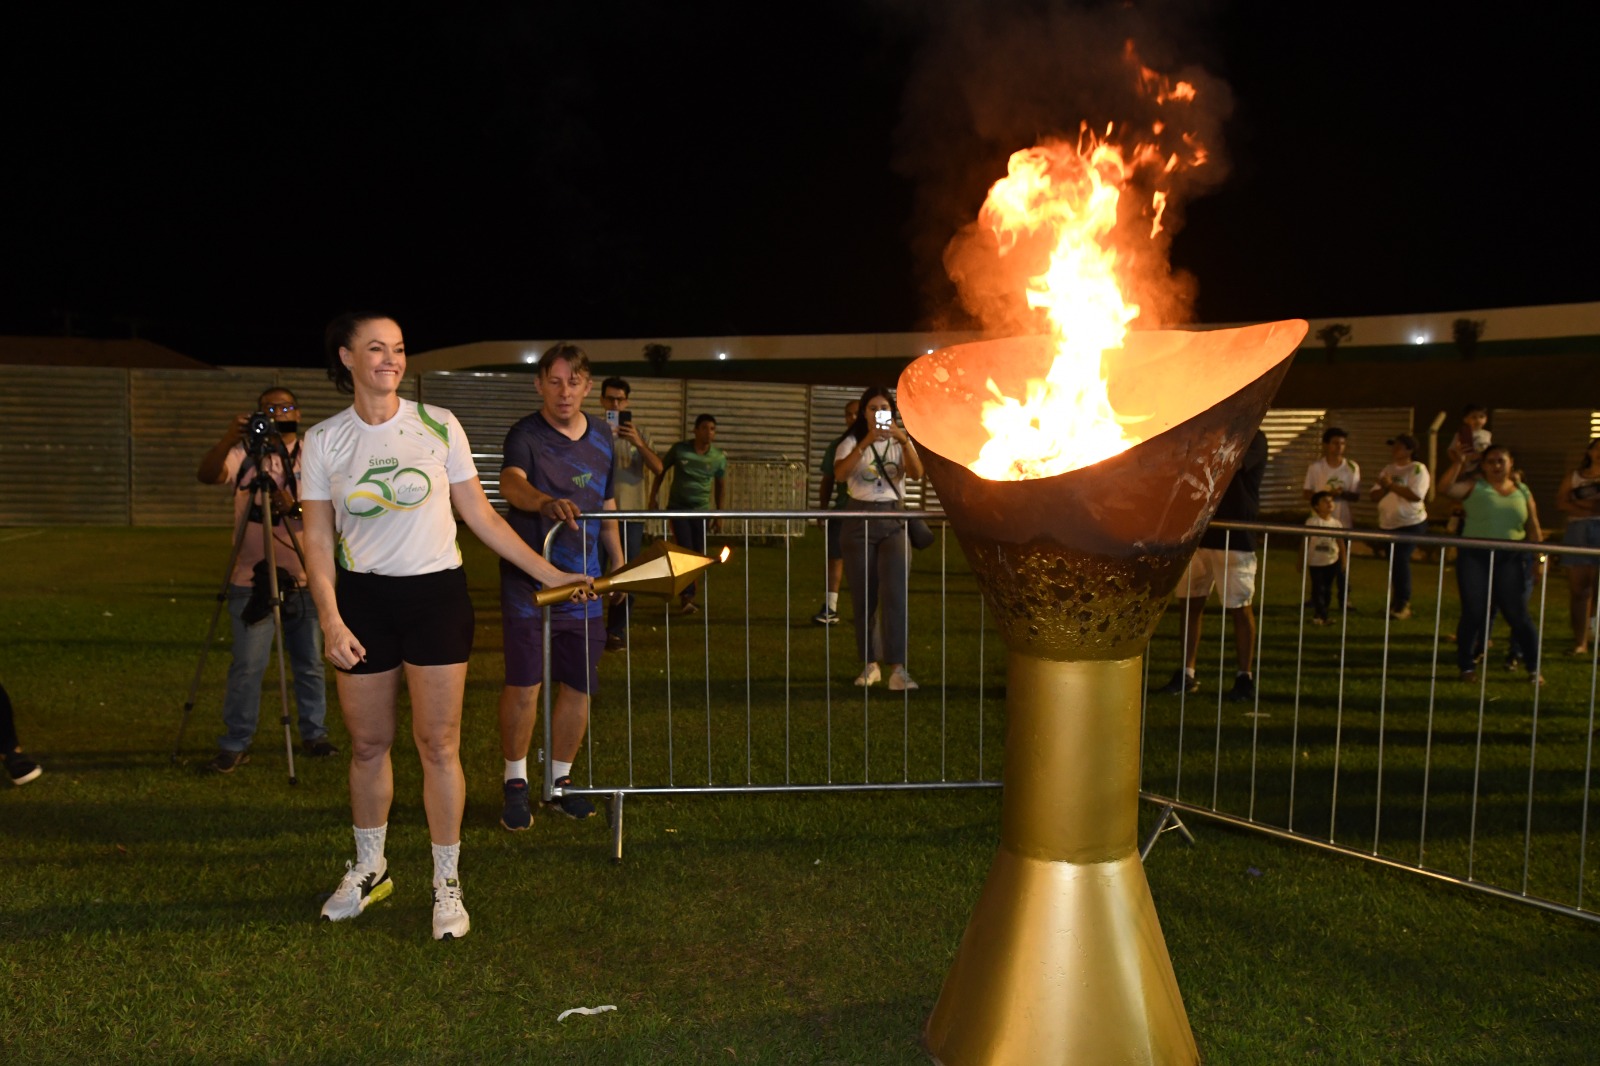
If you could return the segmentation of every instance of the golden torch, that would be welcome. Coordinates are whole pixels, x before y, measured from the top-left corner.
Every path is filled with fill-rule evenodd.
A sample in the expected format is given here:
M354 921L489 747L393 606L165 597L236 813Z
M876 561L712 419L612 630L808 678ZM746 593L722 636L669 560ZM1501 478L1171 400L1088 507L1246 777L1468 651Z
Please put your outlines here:
M596 593L611 591L658 596L669 598L682 592L700 572L715 564L726 562L732 550L726 545L715 558L694 552L671 542L658 539L630 562L607 575L594 580L592 587ZM565 601L584 585L574 584L540 589L535 596L535 606L544 607Z
M1060 474L994 481L970 469L992 437L983 424L986 397L1021 394L1050 371L1058 339L1045 336L986 341L943 349L915 361L899 380L898 404L1009 651L1000 847L924 1035L925 1047L944 1066L1036 1066L1072 1063L1195 1063L1199 1060L1137 849L1142 654L1160 615L1308 327L1298 320L1211 332L1135 331L1104 359L1104 387L1112 410L1137 414L1141 439L1120 452Z

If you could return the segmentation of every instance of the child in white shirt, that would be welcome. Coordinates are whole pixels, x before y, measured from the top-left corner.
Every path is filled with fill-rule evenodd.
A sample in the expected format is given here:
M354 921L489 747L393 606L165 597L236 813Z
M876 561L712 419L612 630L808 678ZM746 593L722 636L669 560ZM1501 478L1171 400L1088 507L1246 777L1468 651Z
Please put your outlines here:
M1333 587L1341 569L1340 561L1341 553L1339 542L1330 536L1313 536L1308 538L1306 564L1311 586L1311 596L1314 615L1313 624L1326 626ZM1307 526L1332 529L1346 528L1335 514L1335 502L1332 492L1320 491L1313 494L1311 501L1313 512L1306 521Z

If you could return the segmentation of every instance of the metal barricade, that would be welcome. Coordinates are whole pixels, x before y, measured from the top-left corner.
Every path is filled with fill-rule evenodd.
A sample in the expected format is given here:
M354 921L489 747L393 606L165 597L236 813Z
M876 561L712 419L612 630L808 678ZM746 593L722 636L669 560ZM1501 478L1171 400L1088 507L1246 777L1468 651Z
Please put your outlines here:
M728 509L733 512L784 512L784 519L751 520L750 535L760 537L793 536L803 535L805 527L788 521L791 514L806 508L807 465L802 461L779 455L730 459L728 475L729 490Z
M1580 659L1557 655L1547 634L1549 562L1538 564L1533 617L1545 685L1500 666L1502 631L1469 682L1461 681L1451 637L1460 613L1448 555L1463 548L1492 549L1491 568L1542 555L1544 546L1344 529L1333 534L1346 547L1407 542L1434 554L1415 568L1412 618L1390 616L1393 557L1360 556L1351 563L1344 606L1327 626L1312 626L1306 606L1306 538L1331 531L1271 524L1216 523L1232 535L1249 529L1262 540L1253 595L1252 692L1243 703L1224 698L1239 643L1230 620L1218 631L1214 606L1198 646L1200 692L1147 696L1142 731L1142 796L1161 812L1144 850L1188 813L1596 921L1589 833L1599 641ZM982 596L940 514L913 512L628 512L619 518L717 518L735 556L704 574L699 614L687 615L641 599L635 606L625 650L607 655L572 793L610 799L613 858L621 860L624 798L630 795L997 788L1005 656L988 634ZM812 623L827 573L819 538L801 535L816 520L912 519L930 518L938 534L933 547L906 556L911 672L922 685L915 693L851 685L861 663L842 598L840 627ZM1145 673L1154 686L1188 655L1181 610L1164 617L1146 655ZM801 526L771 540L756 534L757 522ZM1600 560L1600 549L1562 549L1562 554ZM549 689L546 685L545 745L550 750Z
M723 528L710 539L735 548L729 563L701 573L697 613L680 615L671 603L635 601L624 650L606 657L577 777L585 782L563 791L610 799L614 859L621 860L624 799L627 795L869 791L998 787L999 755L990 741L999 720L1000 706L985 696L999 683L1005 656L988 656L982 599L939 512L910 511L615 512L619 519L716 520ZM921 687L892 693L883 685L854 686L861 667L849 618L837 626L812 621L828 575L820 537L803 535L825 521L905 521L926 518L938 534L932 547L904 554L908 612L914 638L907 664ZM551 685L544 685L544 752L552 751ZM553 529L545 553L556 536L591 536L592 515L580 519L581 533ZM545 760L545 797L554 795L550 760ZM776 539L759 532L775 524L786 527ZM961 678L951 677L952 657L960 659Z
M1251 620L1210 607L1210 619L1226 618L1211 645L1202 637L1198 692L1174 680L1175 693L1151 693L1145 702L1142 794L1163 811L1143 850L1184 811L1591 920L1600 920L1589 904L1594 892L1588 828L1593 776L1597 659L1591 617L1587 653L1576 659L1555 653L1547 633L1551 568L1546 545L1218 521L1231 537L1249 530L1261 540L1256 584L1251 694L1237 703L1226 690L1241 648L1238 626ZM1461 622L1460 597L1446 578L1453 552L1477 552L1468 580L1512 579L1537 593L1532 606L1537 662L1513 671L1502 665L1506 646L1494 642L1492 596L1482 618ZM1384 554L1350 560L1343 607L1321 627L1307 599L1309 538L1332 533L1349 560L1351 544L1373 546ZM1433 552L1432 564L1418 567L1410 618L1394 617L1391 595L1396 543ZM1165 666L1193 659L1185 627L1168 618L1148 652L1146 675L1158 684ZM1458 649L1479 628L1492 634L1487 647ZM1600 560L1600 550L1564 548L1562 555Z

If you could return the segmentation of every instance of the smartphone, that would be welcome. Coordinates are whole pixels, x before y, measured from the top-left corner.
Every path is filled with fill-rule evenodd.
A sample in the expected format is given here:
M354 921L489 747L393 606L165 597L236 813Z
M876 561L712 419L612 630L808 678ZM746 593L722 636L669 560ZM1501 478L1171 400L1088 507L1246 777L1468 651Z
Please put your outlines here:
M618 422L624 425L631 424L633 417L632 411L624 410L616 413L618 417Z
M879 429L888 429L892 428L893 422L893 416L892 411L886 409L875 412L875 426Z
M619 423L619 412L614 410L608 410L604 412L606 422L614 431Z

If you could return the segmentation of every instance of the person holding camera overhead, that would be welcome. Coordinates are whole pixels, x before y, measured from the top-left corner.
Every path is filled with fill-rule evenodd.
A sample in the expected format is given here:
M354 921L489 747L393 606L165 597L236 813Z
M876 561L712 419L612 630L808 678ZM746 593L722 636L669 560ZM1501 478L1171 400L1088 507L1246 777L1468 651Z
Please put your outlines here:
M905 692L919 687L907 672L907 587L908 535L904 522L872 519L845 521L842 536L844 570L850 593L857 647L864 666L854 684L867 687L882 679L881 661L888 660L888 689ZM895 424L892 404L887 389L875 385L865 390L859 400L856 418L837 447L833 476L848 487L850 510L901 510L905 477L923 477L923 464L906 431ZM875 625L873 615L881 612L880 624Z
M346 314L328 325L326 337L329 377L341 391L354 394L352 406L315 426L306 436L303 500L308 585L317 602L328 659L335 665L342 713L351 737L350 790L356 857L321 911L327 921L351 920L394 891L384 852L394 783L390 753L397 726L397 701L402 675L410 695L412 732L423 770L423 803L433 848L432 934L436 941L463 937L470 929L458 873L465 787L459 752L464 690L475 622L459 547L454 510L486 546L545 585L589 585L589 578L560 571L536 553L492 508L484 493L466 436L452 412L399 397L406 366L405 340L396 321L381 314ZM594 596L588 587L574 591L574 598Z
M247 451L245 436L254 416L240 413L199 463L197 479L207 485L233 484L234 528L251 512L229 580L226 601L232 624L233 645L222 714L224 727L216 756L204 766L210 772L230 773L249 760L249 749L257 729L263 677L271 657L274 629L271 619L262 518L253 488L258 473L256 459ZM293 675L300 734L308 757L328 757L338 752L327 736L325 685L319 621L296 542L301 532L296 489L300 473L299 406L292 391L276 386L258 396L258 427L269 419L284 449L268 436L259 470L272 480L275 553L279 574L284 647ZM289 472L285 474L283 455L289 456Z

